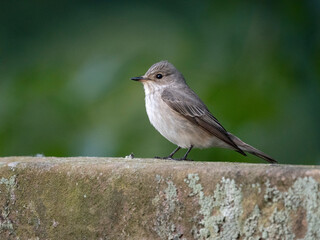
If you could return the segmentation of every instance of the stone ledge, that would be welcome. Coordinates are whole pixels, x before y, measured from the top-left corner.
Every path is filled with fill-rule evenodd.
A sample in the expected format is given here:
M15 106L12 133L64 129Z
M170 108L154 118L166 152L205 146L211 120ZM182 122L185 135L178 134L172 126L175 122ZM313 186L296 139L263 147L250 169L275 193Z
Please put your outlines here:
M172 239L320 239L320 166L303 166L209 162L181 162L151 159L97 158L87 157L61 158L45 157L9 157L0 159L0 239Z

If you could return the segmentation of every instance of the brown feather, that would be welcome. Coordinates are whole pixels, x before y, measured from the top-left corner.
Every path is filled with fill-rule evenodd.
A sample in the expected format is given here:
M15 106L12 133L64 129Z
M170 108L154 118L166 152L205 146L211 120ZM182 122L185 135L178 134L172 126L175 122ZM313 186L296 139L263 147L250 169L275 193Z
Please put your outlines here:
M235 136L230 133L229 134L230 137L242 150L254 155L263 159L271 163L277 163L277 161L269 156L263 152L242 141L242 140Z
M184 95L180 94L179 91L173 91L171 88L170 91L164 90L161 96L162 100L172 109L183 116L191 122L197 125L209 133L231 146L238 152L245 156L247 155L233 142L228 133L213 115L209 111L205 105L189 87L189 95L184 94ZM193 96L192 100L187 96ZM193 100L196 98L196 101Z

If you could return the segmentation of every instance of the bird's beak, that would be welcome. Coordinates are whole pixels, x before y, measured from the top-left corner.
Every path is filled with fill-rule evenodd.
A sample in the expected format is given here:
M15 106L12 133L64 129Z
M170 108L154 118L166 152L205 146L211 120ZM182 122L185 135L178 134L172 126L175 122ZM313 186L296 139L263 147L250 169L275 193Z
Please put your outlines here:
M139 76L141 77L135 77L131 78L131 80L138 81L148 80L149 79L142 77L144 76Z
M144 78L142 77L134 77L132 78L131 79L131 80L138 81L142 80Z

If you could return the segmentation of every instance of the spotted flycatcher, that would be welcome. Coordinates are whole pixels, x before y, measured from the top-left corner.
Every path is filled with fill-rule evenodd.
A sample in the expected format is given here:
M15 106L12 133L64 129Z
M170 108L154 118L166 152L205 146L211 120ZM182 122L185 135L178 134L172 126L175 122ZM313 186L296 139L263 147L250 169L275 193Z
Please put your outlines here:
M245 156L246 152L252 154L272 163L278 162L259 150L247 144L226 130L210 112L206 106L196 94L187 84L183 76L172 64L167 61L161 61L151 66L144 76L131 78L133 80L138 81L143 83L145 94L145 102L147 114L152 125L167 139L178 146L166 159L173 159L174 154L181 148L188 148L186 154L180 159L174 160L187 160L187 156L193 147L198 148L204 148L215 147L231 149L236 151Z

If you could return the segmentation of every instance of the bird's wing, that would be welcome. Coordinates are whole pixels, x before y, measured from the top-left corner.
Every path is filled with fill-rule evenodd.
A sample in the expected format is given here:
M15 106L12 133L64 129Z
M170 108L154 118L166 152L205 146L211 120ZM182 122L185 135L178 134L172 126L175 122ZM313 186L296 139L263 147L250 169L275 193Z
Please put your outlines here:
M184 88L183 92L188 94L181 94L181 91L177 90L169 89L164 90L161 95L162 100L172 109L183 116L190 121L221 140L233 147L235 150L244 155L246 155L231 139L228 133L213 115L209 111L205 105L198 97L190 88Z

